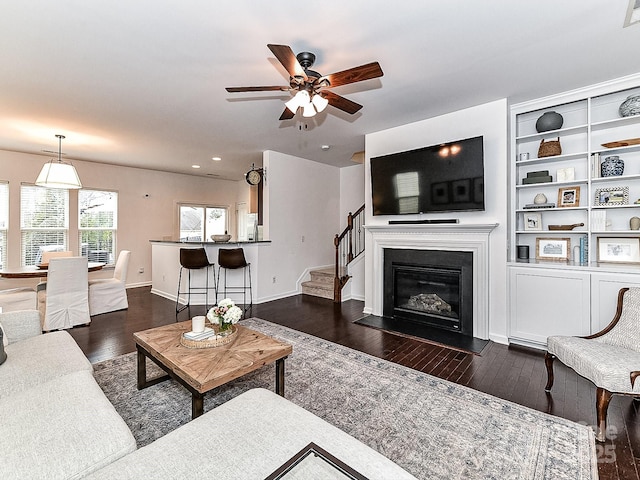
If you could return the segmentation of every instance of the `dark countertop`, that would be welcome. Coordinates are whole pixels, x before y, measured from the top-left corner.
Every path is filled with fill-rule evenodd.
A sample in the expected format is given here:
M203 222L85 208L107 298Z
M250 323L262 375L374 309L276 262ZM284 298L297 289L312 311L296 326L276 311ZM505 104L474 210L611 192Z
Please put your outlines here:
M241 245L264 244L268 244L272 242L270 240L252 241L232 241L221 243L223 242L203 241L184 241L162 240L150 240L150 243L170 244L189 245L217 245L221 246L226 245Z

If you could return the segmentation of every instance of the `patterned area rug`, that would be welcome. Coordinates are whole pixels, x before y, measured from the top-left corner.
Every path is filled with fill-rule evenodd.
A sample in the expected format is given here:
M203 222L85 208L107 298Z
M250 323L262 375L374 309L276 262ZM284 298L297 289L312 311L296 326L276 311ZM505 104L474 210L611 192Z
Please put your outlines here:
M285 392L288 399L335 425L389 458L420 479L597 479L597 467L593 432L587 427L523 407L474 390L373 357L345 347L256 318L243 320L243 325L293 344L293 353L286 361ZM175 381L166 381L141 391L136 390L136 354L128 354L94 365L96 379L134 434L140 447L190 421L191 395ZM205 398L205 412L253 387L274 388L275 370L272 364L211 392ZM147 373L154 373L150 365Z

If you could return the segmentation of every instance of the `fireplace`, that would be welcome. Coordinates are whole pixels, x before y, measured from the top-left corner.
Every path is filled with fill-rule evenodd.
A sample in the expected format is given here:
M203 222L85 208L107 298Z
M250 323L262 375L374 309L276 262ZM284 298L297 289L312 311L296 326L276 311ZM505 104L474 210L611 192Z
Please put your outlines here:
M398 249L384 249L384 287L383 314L385 318L401 321L406 320L471 336L473 335L473 253L461 251Z

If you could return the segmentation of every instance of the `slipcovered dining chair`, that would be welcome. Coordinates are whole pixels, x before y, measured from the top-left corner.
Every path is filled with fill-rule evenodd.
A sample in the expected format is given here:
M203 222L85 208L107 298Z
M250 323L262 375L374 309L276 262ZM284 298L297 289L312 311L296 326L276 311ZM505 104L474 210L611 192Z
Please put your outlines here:
M550 336L547 340L547 352L545 357L548 379L545 391L550 392L554 382L553 362L556 358L582 376L594 383L596 387L597 440L603 442L606 438L606 418L609 403L613 394L640 396L640 381L635 381L640 374L640 288L624 288L619 291L616 315L609 325L599 332L586 337Z
M72 251L44 251L42 252L41 263L44 264L48 264L51 258L68 257L74 256L73 255Z
M38 308L41 316L42 330L47 331L71 328L78 325L90 324L88 296L88 263L86 257L67 257L65 258L52 258L49 263L46 286L38 289Z
M20 310L33 310L37 308L37 297L35 288L23 287L19 287L0 291L0 311L5 312L10 312Z
M89 307L91 316L129 308L126 290L126 281L127 273L131 252L127 250L121 250L118 256L112 278L89 280Z

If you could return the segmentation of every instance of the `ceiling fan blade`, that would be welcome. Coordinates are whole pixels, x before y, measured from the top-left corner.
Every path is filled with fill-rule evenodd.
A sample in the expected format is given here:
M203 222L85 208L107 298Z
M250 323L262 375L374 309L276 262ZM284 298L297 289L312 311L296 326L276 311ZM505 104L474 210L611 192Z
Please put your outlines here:
M285 107L285 108L279 119L280 120L285 120L292 119L295 115L295 113Z
M292 88L288 86L251 86L249 87L226 87L227 92L233 93L246 92L271 91L288 91Z
M383 72L378 62L374 62L363 65L339 72L334 73L326 76L330 82L330 87L335 87L358 82L383 76Z
M345 98L330 91L322 90L322 96L326 98L329 102L329 104L350 114L354 114L362 108L362 105L359 104Z
M285 68L291 77L300 76L307 80L307 76L290 47L286 45L281 45L267 44L268 47Z

